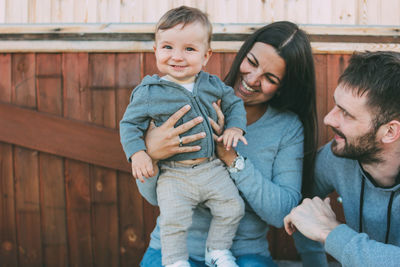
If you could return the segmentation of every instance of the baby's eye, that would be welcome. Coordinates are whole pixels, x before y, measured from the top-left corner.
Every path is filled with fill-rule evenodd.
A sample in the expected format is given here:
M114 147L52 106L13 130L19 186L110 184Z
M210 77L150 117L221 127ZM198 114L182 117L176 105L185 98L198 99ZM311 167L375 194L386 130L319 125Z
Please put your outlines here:
M171 49L173 48L169 45L164 45L163 48L166 49Z
M189 51L195 51L195 49L191 47L187 47L186 50Z

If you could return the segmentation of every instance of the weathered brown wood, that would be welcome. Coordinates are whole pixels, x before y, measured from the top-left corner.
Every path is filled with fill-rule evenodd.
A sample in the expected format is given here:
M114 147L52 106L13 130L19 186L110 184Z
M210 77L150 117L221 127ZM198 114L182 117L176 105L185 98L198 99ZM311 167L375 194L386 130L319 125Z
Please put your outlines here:
M348 63L347 62L351 56L347 55L328 55L327 58L327 91L326 95L327 99L327 108L326 112L329 112L332 107L333 109L334 103L335 105L333 98L334 91L338 84L338 79L341 74L342 74ZM333 135L332 131L328 128L326 137L326 141L330 140L333 136Z
M204 67L204 71L208 72L208 73L216 75L221 78L222 70L222 61L223 55L219 53L215 53L213 54L212 54L205 68Z
M12 89L11 76L11 55L9 54L0 54L0 78L1 76L0 83L0 101L7 102L11 102Z
M94 257L93 265L97 266L119 266L118 221L117 198L116 171L99 167L93 167L91 175L91 182L92 216L93 249Z
M95 266L117 266L119 261L118 238L118 228L116 196L116 171L93 166L92 175L90 179L93 205L92 212L92 223L94 263ZM97 124L112 128L116 128L115 85L115 54L91 54L89 57L89 83L92 93L92 105L91 109L93 114L92 121Z
M94 246L92 238L92 211L91 188L90 181L92 173L92 167L88 164L69 159L65 159L65 166L66 195L67 209L67 215L69 250L69 261L72 266L94 266L94 259L93 250ZM71 118L84 122L91 121L92 116L91 109L91 91L88 85L89 74L89 55L86 53L73 54L67 53L63 55L64 99L64 117Z
M90 90L88 86L88 53L64 53L62 61L63 77L63 91L64 89L63 100L64 116L67 118L83 121L90 121L92 115L90 111L91 101L91 97Z
M26 54L13 54L12 57L12 102L19 105L31 108L36 107L36 101L35 78L35 55L32 53L28 53Z
M2 266L11 267L17 266L17 262L18 249L16 237L16 230L15 201L14 186L15 188L13 169L13 150L11 145L0 142L0 215L0 261Z
M116 119L118 129L119 127L119 122L122 118L127 106L129 103L130 95L132 91L140 82L141 74L140 57L140 53L134 53L130 54L126 53L116 54L116 88L117 86L116 95Z
M41 222L40 215L39 188L38 151L17 147L14 151L15 181L16 219L18 247L19 251L19 266L37 266L39 267L43 265L42 252Z
M92 240L91 217L90 180L91 174L89 165L84 163L71 160L65 161L65 163L66 198L67 210L67 218L69 254L69 262L71 266L93 266L93 247Z
M327 128L323 124L323 118L327 111L327 98L326 96L327 92L326 87L327 89L327 60L325 55L314 55L314 59L316 79L316 98L318 99L317 103L318 129L318 145L320 146L326 143L327 138L327 134L326 132Z
M68 266L68 251L66 227L66 214L65 193L64 170L63 160L59 157L41 152L39 157L40 171L40 200L42 223L41 221L43 240L43 261L46 266L52 266L57 267Z
M65 192L64 171L63 158L45 153L39 154L40 186L40 200L42 224L43 246L44 253L43 256L43 261L46 266L68 266L68 255L66 229L66 215ZM36 64L38 111L44 112L59 116L62 116L62 95L61 54L37 54L36 59Z
M121 266L125 267L132 266L138 266L144 252L147 247L148 234L144 229L146 223L150 223L153 224L153 221L145 221L143 214L143 199L138 191L135 181L131 174L119 172L118 177L119 212L119 225L120 247L120 252Z
M236 53L225 53L223 54L222 69L222 74L221 79L224 80L230 69L232 65L234 59L236 55Z
M117 130L100 127L37 112L16 107L16 106L0 103L0 135L0 141L11 143L37 150L102 166L119 170L130 172L130 167L122 151Z
M143 53L143 75L151 75L156 74L161 75L157 68L154 53Z

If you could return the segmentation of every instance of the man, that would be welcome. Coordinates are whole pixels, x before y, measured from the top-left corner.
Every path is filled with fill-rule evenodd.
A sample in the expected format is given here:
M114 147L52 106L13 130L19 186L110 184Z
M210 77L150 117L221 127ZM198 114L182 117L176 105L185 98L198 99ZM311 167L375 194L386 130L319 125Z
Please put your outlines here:
M334 132L334 139L319 151L316 162L314 192L317 197L306 199L288 215L284 218L285 230L291 235L296 229L309 238L323 243L325 250L344 266L400 266L400 96L400 53L390 52L367 52L353 55L347 68L339 79L339 84L334 93L335 107L325 116L324 121ZM326 196L335 189L341 197L345 216L346 224L338 222Z

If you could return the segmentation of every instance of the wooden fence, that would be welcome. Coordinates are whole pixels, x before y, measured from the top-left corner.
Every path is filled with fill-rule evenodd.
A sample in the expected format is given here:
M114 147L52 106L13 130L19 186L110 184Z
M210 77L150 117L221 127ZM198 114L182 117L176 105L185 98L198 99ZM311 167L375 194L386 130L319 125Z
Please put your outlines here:
M119 53L4 53L0 55L0 207L0 266L137 266L146 247L158 213L157 208L151 206L141 197L129 172L129 166L125 161L118 139L118 124L128 103L131 90L147 74L155 73L154 54L145 52ZM349 55L335 54L315 54L317 76L319 121L322 125L322 118L333 105L332 96L338 76L346 66ZM269 236L272 254L275 259L298 259L291 240L282 230L273 229ZM226 73L235 53L215 53L208 64L207 71L222 76ZM321 125L319 133L321 144L326 142L331 134Z
M182 5L186 5L196 7L208 13L212 23L264 23L282 20L289 20L303 24L330 24L353 25L400 25L400 1L396 0L84 0L0 0L0 23L143 23L154 23L169 9Z

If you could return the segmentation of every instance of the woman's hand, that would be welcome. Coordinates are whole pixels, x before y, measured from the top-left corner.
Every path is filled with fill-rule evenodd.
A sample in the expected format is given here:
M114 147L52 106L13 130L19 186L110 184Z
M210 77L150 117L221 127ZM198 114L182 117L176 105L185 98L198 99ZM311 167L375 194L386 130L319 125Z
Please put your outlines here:
M147 154L153 159L153 163L170 157L176 154L190 152L198 151L202 148L199 146L182 146L182 144L187 144L205 137L207 135L203 132L188 136L182 137L179 136L203 121L203 117L198 117L175 128L175 124L189 111L191 107L186 105L176 112L166 121L160 126L157 128L152 120L145 134L145 142L147 150Z
M222 135L224 128L224 115L221 109L221 100L218 100L217 103L213 103L213 106L217 114L218 121L216 122L210 118L209 119L209 120L214 131L214 140L216 144L216 153L219 159L221 160L228 166L232 165L233 162L237 155L236 151L234 149L226 150L222 141L218 141L219 136Z

